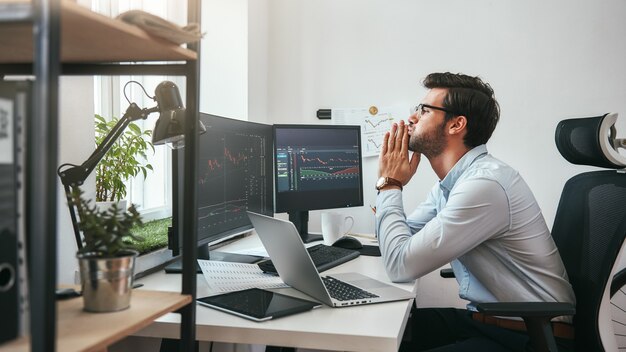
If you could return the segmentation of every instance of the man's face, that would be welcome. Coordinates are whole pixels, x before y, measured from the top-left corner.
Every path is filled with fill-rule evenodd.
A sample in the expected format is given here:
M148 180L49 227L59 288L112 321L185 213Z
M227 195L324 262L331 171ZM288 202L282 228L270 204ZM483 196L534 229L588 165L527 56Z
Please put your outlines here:
M430 159L441 154L447 145L445 130L445 116L446 112L428 107L423 107L409 117L410 124L408 130L410 137L408 149L412 151L420 153ZM435 88L429 91L421 104L437 107L442 107L444 99L447 93L447 89Z

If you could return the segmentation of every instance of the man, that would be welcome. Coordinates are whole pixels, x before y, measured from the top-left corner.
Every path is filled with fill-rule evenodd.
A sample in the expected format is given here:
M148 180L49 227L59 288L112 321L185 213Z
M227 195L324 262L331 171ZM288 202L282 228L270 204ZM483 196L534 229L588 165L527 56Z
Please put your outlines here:
M412 345L403 344L401 350L422 350L442 346L438 351L493 351L524 350L529 338L525 333L480 322L471 312L474 303L489 302L541 301L576 302L562 261L532 192L518 173L509 166L488 154L485 144L490 138L499 118L499 107L491 87L477 77L448 73L434 73L427 76L422 84L430 90L409 120L408 126L402 121L386 133L380 157L376 221L376 229L386 270L392 281L414 280L446 264L451 264L459 285L459 297L469 301L468 310L446 308L414 309L412 316ZM403 208L402 189L416 172L422 155L427 158L439 180L425 200L407 218ZM558 343L567 345L568 341L557 338Z

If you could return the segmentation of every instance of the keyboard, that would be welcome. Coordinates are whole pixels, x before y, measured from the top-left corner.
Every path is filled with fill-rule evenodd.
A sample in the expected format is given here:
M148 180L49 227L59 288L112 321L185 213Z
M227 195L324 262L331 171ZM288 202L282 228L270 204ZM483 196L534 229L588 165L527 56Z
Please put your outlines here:
M337 300L342 301L346 301L362 299L367 298L375 298L380 297L374 294L342 281L329 276L325 276L327 277L322 277L323 282L331 297Z
M306 248L319 273L351 260L359 256L361 252L337 247L327 246L323 244L320 244ZM271 260L264 260L257 264L265 273L278 273Z

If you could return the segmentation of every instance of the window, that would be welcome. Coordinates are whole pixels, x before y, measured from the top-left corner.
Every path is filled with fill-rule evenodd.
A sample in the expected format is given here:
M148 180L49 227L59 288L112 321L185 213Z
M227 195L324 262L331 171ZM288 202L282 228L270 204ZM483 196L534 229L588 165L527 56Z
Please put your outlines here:
M171 194L171 150L164 146L156 146L154 154L148 153L148 161L153 167L155 171L149 172L145 180L140 176L127 181L128 193L126 199L130 202L137 205L145 221L171 216L172 209ZM138 81L143 85L149 95L153 95L156 87L161 81L168 80L174 82L180 89L181 96L185 97L185 77L163 76L99 76L94 79L95 113L107 118L123 116L129 104L124 96L123 87L130 80ZM186 23L187 14L186 2L171 0L123 1L102 1L92 0L92 10L111 17L131 9L142 9L177 23ZM135 102L141 108L153 107L156 103L145 95L141 87L135 84L127 85L126 93L131 102ZM153 113L144 121L135 121L143 129L153 129L158 117L158 113Z

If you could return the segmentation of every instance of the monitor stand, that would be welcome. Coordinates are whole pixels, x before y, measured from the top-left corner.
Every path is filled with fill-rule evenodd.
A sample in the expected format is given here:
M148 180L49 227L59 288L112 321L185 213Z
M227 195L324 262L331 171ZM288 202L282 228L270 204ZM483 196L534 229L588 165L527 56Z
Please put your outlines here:
M259 256L239 254L214 251L210 251L208 245L204 245L198 248L197 253L197 259L212 260L230 262L235 262L253 264L265 258ZM165 268L165 273L182 273L182 261L180 257L173 262L167 265ZM196 272L201 274L203 272L196 261Z
M308 233L309 211L293 211L288 213L289 217L289 221L293 223L298 231L304 243L309 243L315 241L320 241L324 239L321 235L313 234Z

